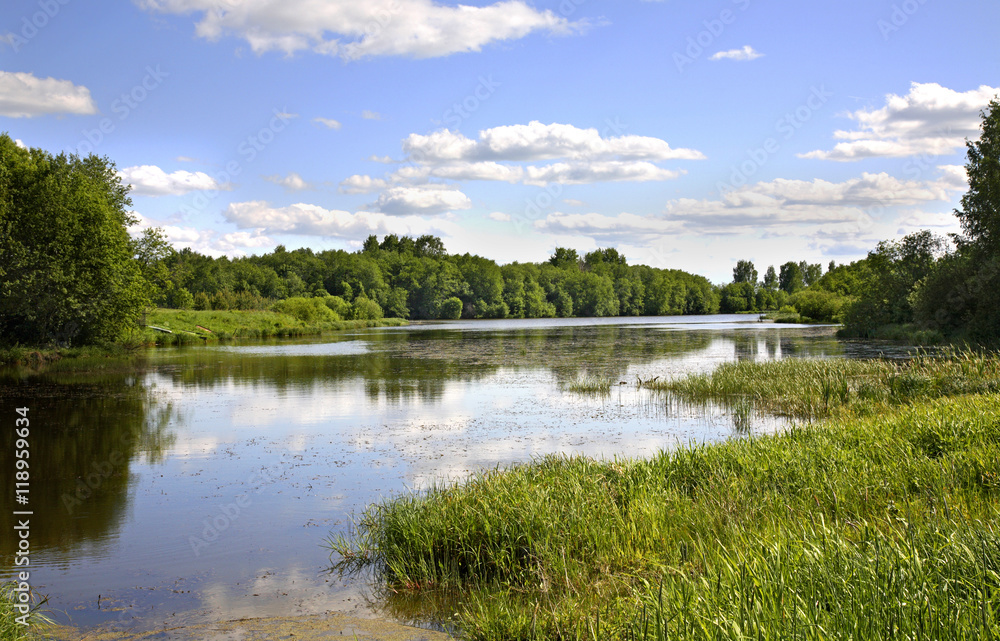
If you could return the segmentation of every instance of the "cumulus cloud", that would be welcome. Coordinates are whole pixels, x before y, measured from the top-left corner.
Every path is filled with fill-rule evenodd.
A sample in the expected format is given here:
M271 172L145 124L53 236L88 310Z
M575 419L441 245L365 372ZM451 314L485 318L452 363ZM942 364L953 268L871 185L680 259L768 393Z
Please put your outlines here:
M385 188L389 185L385 180L376 178L366 175L352 175L341 182L338 191L345 194L361 194L372 193Z
M444 185L429 184L418 186L397 186L388 188L380 194L377 202L371 206L379 211L393 215L425 214L438 214L450 211L468 209L472 207L471 201L465 194L458 190Z
M942 155L954 153L963 147L965 138L975 139L979 137L980 112L994 96L1000 93L1000 88L985 86L964 92L958 92L935 83L921 83L913 82L906 96L886 95L886 105L877 109L862 109L847 115L858 124L856 130L839 130L834 133L834 138L845 141L836 144L832 150L818 150L798 155L804 158L844 161L851 161L874 157L903 157L921 155Z
M509 214L502 212L491 212L487 217L493 220L503 222L509 222L513 219Z
M460 133L444 130L425 135L412 134L403 141L403 149L411 159L423 163L457 161L534 161L561 158L584 161L599 160L693 160L706 158L701 152L691 149L674 149L664 140L652 137L629 135L605 138L594 128L582 129L572 125L556 123L544 124L538 121L533 121L526 125L501 126L481 131L477 140L471 140Z
M15 145L20 148L24 149L28 149L27 145L21 140L19 139L15 139Z
M568 34L586 28L585 22L573 23L549 10L539 11L522 0L505 0L482 6L448 6L429 0L371 0L361 3L351 0L330 0L323 2L308 0L256 0L252 2L220 3L216 0L138 0L140 6L150 11L181 15L198 14L195 33L211 41L230 35L244 39L256 54L277 50L289 55L306 50L351 60L377 56L402 56L418 58L440 57L460 52L475 52L492 43L523 38L534 32Z
M744 47L725 51L720 51L712 55L709 59L713 61L724 60L748 61L757 59L765 55L755 51L751 45L745 45Z
M32 117L48 114L74 114L87 115L97 113L97 108L87 87L74 85L71 81L51 78L39 78L29 73L0 71L0 115L13 118Z
M287 176L276 175L264 176L264 180L281 186L290 192L301 191L311 189L312 185L307 182L298 174L294 172L290 172Z
M239 228L257 230L261 234L289 234L350 239L363 239L371 234L381 235L390 234L418 236L425 234L446 234L455 231L455 224L447 220L427 219L417 216L392 216L379 212L350 212L326 209L316 205L299 203L283 207L272 207L269 203L261 201L231 203L223 213L225 219Z
M181 170L170 173L166 172L157 166L149 165L128 167L118 171L119 175L124 183L132 185L132 193L136 195L150 196L179 195L195 191L228 189L229 185L221 185L212 177L202 172L192 172Z
M340 122L336 120L322 117L313 118L312 122L330 129L339 130L342 126Z
M927 181L906 181L884 174L863 173L860 177L836 183L818 179L810 181L779 179L747 186L728 193L718 200L677 199L668 203L661 215L647 216L624 213L613 216L595 213L577 214L555 213L534 222L535 229L546 232L583 234L602 239L634 239L644 236L663 236L683 233L716 235L725 234L769 233L786 234L808 227L811 235L827 238L851 237L871 229L876 215L890 207L910 206L950 200L961 187L955 166L941 166L939 179Z

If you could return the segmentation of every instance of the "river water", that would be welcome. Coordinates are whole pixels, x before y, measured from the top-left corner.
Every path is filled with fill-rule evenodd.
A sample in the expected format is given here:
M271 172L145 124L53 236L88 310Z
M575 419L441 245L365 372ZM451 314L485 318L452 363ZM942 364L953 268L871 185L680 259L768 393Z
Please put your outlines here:
M13 427L16 407L30 408L30 505L14 505L14 447L0 447L2 527L2 579L14 576L14 510L31 509L31 581L58 622L89 629L96 626L151 629L245 617L341 612L364 617L390 617L407 623L415 614L390 608L375 597L366 577L342 578L329 572L330 558L322 543L331 533L348 532L351 518L371 502L438 482L457 481L476 470L522 462L553 453L609 457L644 457L685 443L718 440L780 429L783 420L716 405L692 407L637 387L636 380L709 371L723 361L809 357L862 358L894 351L885 346L837 341L830 327L760 324L746 316L683 317L446 322L348 332L320 339L153 350L138 370L109 368L87 373L7 371L0 378L4 421ZM615 383L609 395L569 392L567 385L584 377L610 377Z

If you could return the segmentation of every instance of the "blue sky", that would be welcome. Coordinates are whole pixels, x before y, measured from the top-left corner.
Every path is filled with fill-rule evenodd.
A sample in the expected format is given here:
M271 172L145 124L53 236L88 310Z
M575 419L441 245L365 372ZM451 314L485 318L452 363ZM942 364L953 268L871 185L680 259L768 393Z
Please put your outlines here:
M980 109L1000 90L1000 3L924 0L817 3L752 0L603 2L592 0L437 2L430 0L142 0L93 3L80 0L12 0L0 15L0 128L30 147L109 156L132 187L134 208L145 226L162 226L173 243L214 255L260 253L277 246L357 249L368 234L439 234L451 252L472 252L503 262L545 260L555 247L617 247L632 262L691 271L726 282L737 259L749 258L762 269L788 261L845 262L862 257L877 241L926 228L942 234L958 230L951 212L966 190L964 138L977 136Z

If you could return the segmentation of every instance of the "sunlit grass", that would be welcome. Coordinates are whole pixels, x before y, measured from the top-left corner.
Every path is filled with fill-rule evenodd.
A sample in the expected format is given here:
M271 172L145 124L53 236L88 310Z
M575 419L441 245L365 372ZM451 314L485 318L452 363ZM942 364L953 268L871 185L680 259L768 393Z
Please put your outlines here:
M1000 357L969 351L952 351L933 356L923 354L907 360L793 359L759 362L745 361L722 364L713 373L672 380L658 380L641 384L648 389L670 391L686 401L723 401L749 400L761 411L803 418L826 416L835 410L855 405L873 411L923 398L935 398L958 394L1000 391Z
M16 583L9 582L0 584L0 641L16 641L33 640L42 638L40 633L45 631L46 627L51 624L51 620L40 611L39 604L35 602L31 602L31 610L27 620L29 625L24 625L17 620L22 615L16 607L19 602L15 591Z
M576 393L585 394L606 395L610 393L613 383L612 379L605 377L589 376L567 383L564 387L565 390Z
M921 356L911 364L792 361L766 369L778 382L752 378L760 372L751 368L722 389L770 403L794 390L788 410L824 414L833 402L840 406L834 417L774 434L681 448L644 460L597 460L552 456L524 465L478 473L463 483L400 496L371 506L357 519L353 533L329 539L333 560L343 568L374 566L389 595L446 590L462 594L458 604L428 615L458 620L464 635L474 639L638 638L643 639L793 639L1000 638L1000 470L1000 395L996 394L997 357L954 353L940 360ZM762 383L756 395L749 392L752 379ZM843 399L838 393L840 380L849 382ZM873 393L858 393L865 380Z

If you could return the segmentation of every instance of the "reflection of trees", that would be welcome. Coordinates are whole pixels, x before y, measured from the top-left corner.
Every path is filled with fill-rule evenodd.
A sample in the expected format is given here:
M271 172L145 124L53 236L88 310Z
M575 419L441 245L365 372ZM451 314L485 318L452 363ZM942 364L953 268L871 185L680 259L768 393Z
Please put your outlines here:
M148 389L131 376L105 376L86 384L35 378L24 381L0 380L0 397L4 408L29 407L30 494L28 506L16 505L13 484L0 496L0 527L5 532L13 532L15 510L31 510L31 549L35 551L55 547L65 551L82 542L100 542L116 529L128 510L131 463L141 455L148 461L159 461L174 439L167 428L173 412L169 405L158 405ZM12 440L0 450L0 467L5 475L12 475L15 467L14 445ZM17 541L6 535L0 539L0 552L5 564L12 567Z
M266 385L279 392L291 389L311 389L342 381L362 380L368 398L399 401L417 397L427 401L440 398L448 381L478 381L502 369L549 369L560 382L571 381L583 375L622 378L630 366L705 349L713 339L711 333L665 332L639 327L601 325L483 331L436 329L409 331L373 332L363 336L371 351L361 354L299 355L263 356L259 354L222 350L212 351L209 358L200 347L179 351L160 372L180 385L209 388L221 384Z

